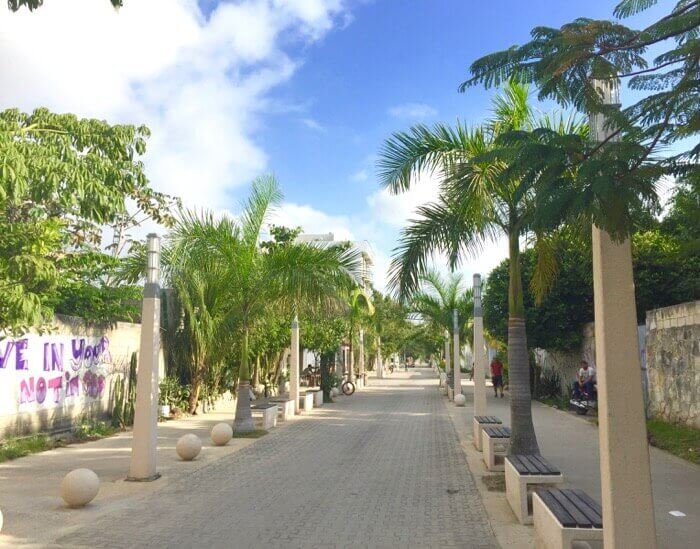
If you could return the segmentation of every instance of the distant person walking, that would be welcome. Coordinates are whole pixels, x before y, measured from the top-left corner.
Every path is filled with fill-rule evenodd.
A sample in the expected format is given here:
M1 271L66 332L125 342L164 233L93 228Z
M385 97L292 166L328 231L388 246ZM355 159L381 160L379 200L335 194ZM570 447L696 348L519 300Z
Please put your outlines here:
M504 397L503 390L503 365L497 354L493 359L490 365L492 382L496 399L498 396L498 390L500 386L500 395L502 399Z

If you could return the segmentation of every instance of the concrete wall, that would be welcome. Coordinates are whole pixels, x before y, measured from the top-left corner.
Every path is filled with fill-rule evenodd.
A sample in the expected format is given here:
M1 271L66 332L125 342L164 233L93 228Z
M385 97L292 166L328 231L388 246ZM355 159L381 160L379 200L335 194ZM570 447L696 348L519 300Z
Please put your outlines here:
M20 338L0 338L0 437L43 430L56 430L70 427L74 420L83 416L94 417L109 415L113 409L115 385L121 375L127 377L132 353L138 353L140 337L140 324L118 323L111 325L87 325L83 320L69 317L57 317L54 328L48 333L31 332Z
M647 334L646 339L649 385L649 410L652 415L668 421L681 423L700 428L700 300L646 312L646 320Z

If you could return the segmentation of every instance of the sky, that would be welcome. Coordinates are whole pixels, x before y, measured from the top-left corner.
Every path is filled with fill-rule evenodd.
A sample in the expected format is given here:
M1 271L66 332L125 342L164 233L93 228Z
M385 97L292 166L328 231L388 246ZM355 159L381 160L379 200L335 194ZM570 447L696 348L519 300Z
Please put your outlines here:
M475 87L458 94L457 87L468 76L468 64L484 54L525 41L534 25L558 26L577 17L610 18L614 0L490 0L127 0L117 13L106 0L46 0L43 9L12 14L0 7L0 109L15 107L28 111L40 106L115 123L147 124L152 132L144 162L153 188L182 197L186 207L236 212L256 175L274 173L286 197L270 221L314 233L333 232L337 239L369 240L375 251L375 285L385 288L386 271L401 228L414 216L415 207L436 197L436 181L428 173L410 192L395 196L380 187L376 174L377 153L386 138L417 123L465 121L476 124L487 116L493 91ZM507 243L499 240L459 268L464 274L487 273L507 255ZM653 15L653 11L634 22L641 25Z

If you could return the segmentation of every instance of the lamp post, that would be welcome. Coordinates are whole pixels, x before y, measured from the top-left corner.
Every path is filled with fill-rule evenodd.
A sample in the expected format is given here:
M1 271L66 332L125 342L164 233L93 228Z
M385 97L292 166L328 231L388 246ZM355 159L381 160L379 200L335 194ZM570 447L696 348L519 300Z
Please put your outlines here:
M453 400L456 395L461 394L461 373L460 354L459 331L458 312L455 308L453 311L453 342L454 346L453 353L454 390L453 395Z
M381 340L380 336L377 336L377 359L376 357L377 365L377 377L381 379L385 378L384 377L384 366L382 362L381 351Z
M364 330L360 329L359 332L359 362L358 367L360 379L362 384L364 385L365 360L364 351Z
M446 385L449 386L451 369L450 366L450 347L449 332L446 328L444 332L445 344L444 349L445 355L445 367L446 381Z
M300 414L299 391L299 362L300 358L299 335L299 325L298 316L295 316L291 324L291 344L290 367L290 399L293 399L295 414Z
M649 456L640 368L630 239L616 243L606 231L594 226L592 232L594 302L599 422L601 488L605 547L613 549L625 547L646 548L656 547L656 539ZM618 140L609 126L604 113L591 112L589 122L592 140L599 142ZM615 80L593 80L592 85L601 96L603 105L619 107L619 82Z
M484 369L485 363L484 341L483 328L483 316L481 296L482 288L480 274L473 274L473 301L474 305L473 320L473 344L474 364L473 369L474 391L474 416L486 415L487 408L485 390L485 373Z
M134 422L132 441L132 451L129 474L126 480L137 481L151 481L161 477L156 469L158 402L158 373L160 345L160 286L159 281L160 259L160 240L156 234L149 234L147 238L147 269L143 300L136 394Z

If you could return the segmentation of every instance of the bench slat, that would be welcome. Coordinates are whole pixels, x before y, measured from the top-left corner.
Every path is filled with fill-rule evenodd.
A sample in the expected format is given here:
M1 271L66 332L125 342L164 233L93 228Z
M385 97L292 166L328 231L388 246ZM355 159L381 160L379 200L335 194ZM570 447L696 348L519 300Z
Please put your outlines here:
M565 495L563 490L550 490L550 493L557 501L575 521L578 528L590 528L593 526L593 522Z
M577 526L577 522L557 500L555 499L550 490L537 490L537 494L541 498L545 505L555 516L558 521L565 527L572 528Z
M529 456L533 461L538 463L540 467L540 473L550 475L557 475L562 473L546 460L538 455Z
M486 432L489 437L494 438L510 438L510 429L506 427L488 427L484 428L484 432Z
M579 490L578 491L570 490L562 490L563 494L584 514L594 527L598 528L602 528L602 518L599 509L596 509L597 505L584 493ZM595 504L592 506L575 492L580 492L587 499Z
M521 461L526 468L529 474L537 474L541 473L539 465L531 459L531 456L523 455L519 457Z
M523 475L527 475L528 471L526 467L522 463L517 455L509 455L511 456L506 456L506 460L510 462L519 474Z
M479 423L484 423L501 424L502 422L500 419L494 416L475 416L474 419Z

